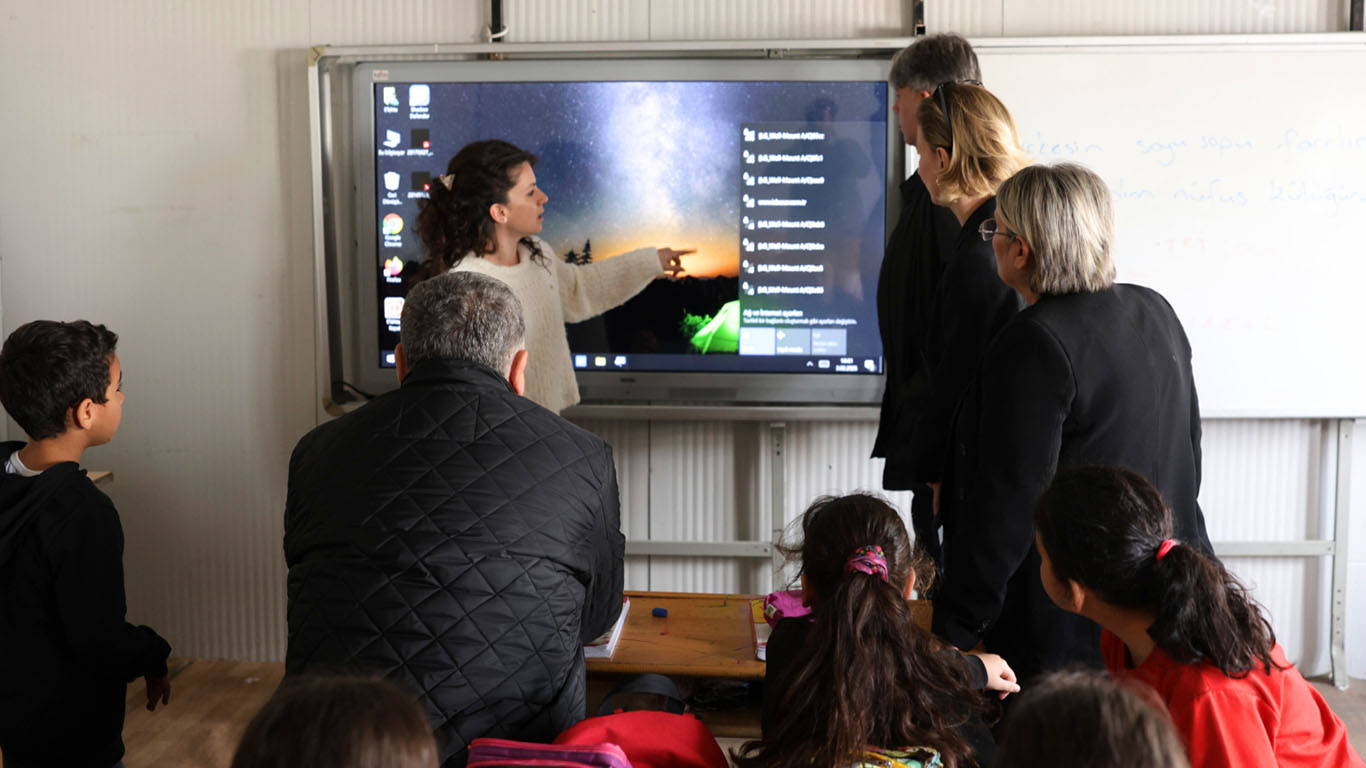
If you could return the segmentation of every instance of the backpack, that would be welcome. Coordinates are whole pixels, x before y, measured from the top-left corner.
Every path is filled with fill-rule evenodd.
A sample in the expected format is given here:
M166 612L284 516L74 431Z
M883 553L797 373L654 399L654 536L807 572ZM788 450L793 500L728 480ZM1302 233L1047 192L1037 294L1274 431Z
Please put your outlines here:
M659 675L640 675L629 679L608 694L599 708L597 716L583 720L560 734L551 745L485 738L476 739L471 743L467 768L728 768L724 754L706 726L692 714L683 714L684 704L676 686L666 677ZM626 699L643 695L661 697L665 711L651 709L624 711L614 706L614 699Z
M621 748L614 744L578 745L549 745L492 738L477 738L469 746L467 768L510 768L514 767L557 768L634 768Z

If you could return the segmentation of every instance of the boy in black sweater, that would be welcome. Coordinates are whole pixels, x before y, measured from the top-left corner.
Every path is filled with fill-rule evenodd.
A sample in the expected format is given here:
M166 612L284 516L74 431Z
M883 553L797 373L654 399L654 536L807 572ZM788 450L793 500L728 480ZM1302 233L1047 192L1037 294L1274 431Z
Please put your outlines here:
M88 322L33 321L13 331L0 350L0 403L31 439L27 442L0 443L0 676L0 746L6 768L49 766L104 768L122 765L122 732L127 683L145 676L148 709L170 702L166 662L171 646L148 627L127 624L122 565L123 536L118 514L109 498L94 486L79 465L84 449L111 441L120 423L123 397L115 333Z

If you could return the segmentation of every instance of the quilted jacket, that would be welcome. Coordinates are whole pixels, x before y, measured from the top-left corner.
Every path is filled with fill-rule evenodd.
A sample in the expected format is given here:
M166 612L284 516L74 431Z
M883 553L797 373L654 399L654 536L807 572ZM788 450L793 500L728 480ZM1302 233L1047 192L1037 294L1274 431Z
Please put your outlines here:
M415 365L399 388L303 436L291 456L283 543L289 572L287 675L314 670L371 671L395 680L416 692L436 731L444 767L465 765L467 743L481 736L545 742L584 716L585 674L582 645L612 626L622 602L624 539L620 532L617 482L610 448L600 439L517 394L495 371L464 360L427 360Z

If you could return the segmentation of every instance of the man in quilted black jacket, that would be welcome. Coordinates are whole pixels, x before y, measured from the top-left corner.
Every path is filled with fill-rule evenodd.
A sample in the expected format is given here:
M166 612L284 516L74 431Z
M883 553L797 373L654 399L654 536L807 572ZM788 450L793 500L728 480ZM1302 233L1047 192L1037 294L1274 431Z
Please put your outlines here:
M425 708L442 745L443 767L465 766L468 743L481 735L545 742L584 716L585 674L582 645L611 627L622 605L624 540L620 531L617 481L610 449L602 440L522 397L526 360L521 304L502 282L476 273L455 271L428 280L412 288L403 309L397 363L400 387L302 437L291 458L285 516L284 550L289 571L287 675L336 669L379 673L413 690Z

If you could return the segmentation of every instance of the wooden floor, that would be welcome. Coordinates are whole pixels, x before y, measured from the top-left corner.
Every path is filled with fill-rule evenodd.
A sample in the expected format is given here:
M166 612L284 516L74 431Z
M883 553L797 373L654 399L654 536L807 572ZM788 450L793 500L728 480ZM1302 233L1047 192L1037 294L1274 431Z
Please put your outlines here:
M283 664L172 658L169 665L172 689L170 704L150 713L146 709L145 688L140 680L129 686L124 733L126 752L124 763L130 768L150 768L154 766L183 766L187 768L226 768L249 721L270 696L283 677Z
M170 666L172 681L171 704L152 713L145 710L145 693L140 681L129 687L124 738L127 749L125 761L128 768L150 768L160 766L227 768L244 727L278 684L283 674L283 664L189 659L172 659ZM1351 740L1358 752L1366 756L1366 681L1356 679L1345 693L1325 683L1314 684L1347 725ZM724 747L740 742L725 740Z

